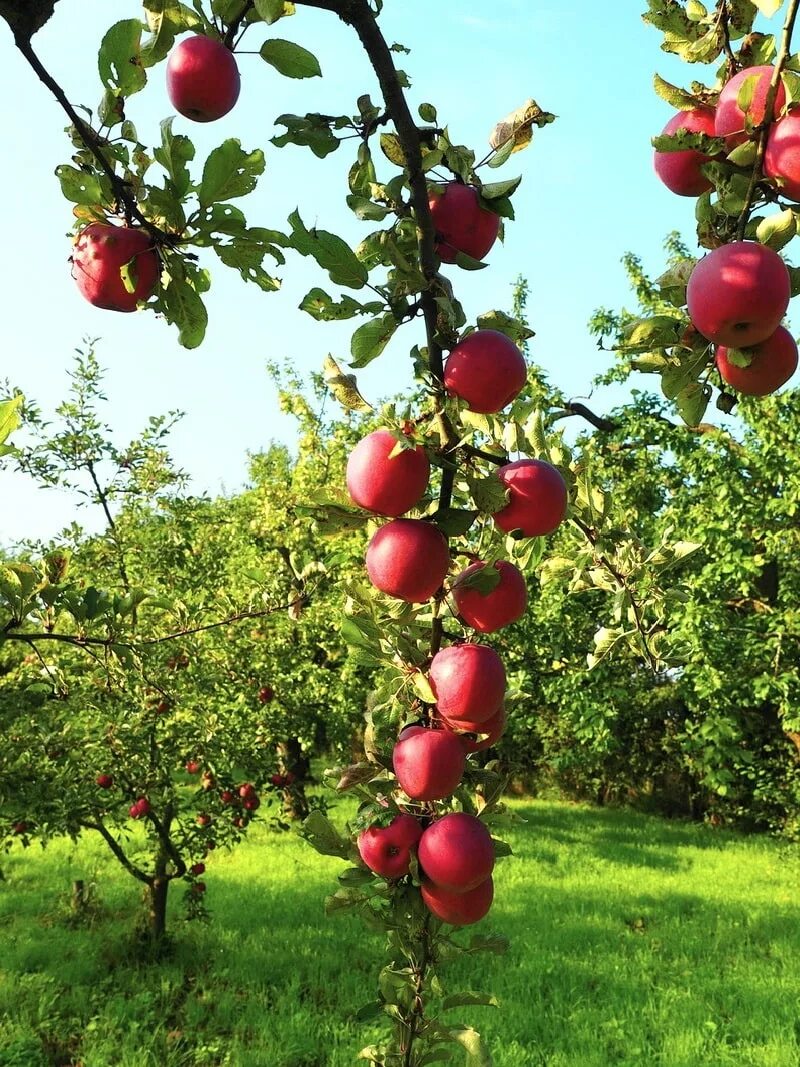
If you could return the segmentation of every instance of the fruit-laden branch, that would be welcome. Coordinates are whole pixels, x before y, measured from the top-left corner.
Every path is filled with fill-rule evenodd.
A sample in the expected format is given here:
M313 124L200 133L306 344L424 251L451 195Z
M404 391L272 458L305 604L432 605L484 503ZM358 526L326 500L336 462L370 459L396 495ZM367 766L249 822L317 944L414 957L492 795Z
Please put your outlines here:
M737 240L744 240L746 228L749 220L757 187L763 175L763 165L770 127L774 114L774 106L783 69L790 55L792 36L800 0L790 0L782 33L781 43L764 103L764 117L758 137L756 159L754 163L744 204L737 224Z
M63 90L44 66L32 48L29 38L15 32L14 36L16 46L42 82L51 92L68 116L81 139L111 183L117 203L124 206L125 218L129 226L134 219L154 237L159 244L172 245L176 243L175 235L167 233L148 220L142 213L128 183L119 176L104 153L101 140L93 128L80 117L67 98Z

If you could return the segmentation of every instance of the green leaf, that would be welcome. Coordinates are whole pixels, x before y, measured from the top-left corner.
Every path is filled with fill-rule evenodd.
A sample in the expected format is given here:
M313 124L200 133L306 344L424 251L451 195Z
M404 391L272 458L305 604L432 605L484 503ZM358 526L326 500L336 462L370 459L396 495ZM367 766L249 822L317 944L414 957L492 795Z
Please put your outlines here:
M502 509L507 504L509 496L507 490L495 473L486 477L467 476L471 498L480 512L491 514Z
M344 240L337 235L319 229L307 230L297 210L288 219L292 228L291 245L303 256L311 255L322 268L327 270L332 281L337 284L357 289L362 288L368 277L367 270Z
M476 322L479 329L493 329L506 335L518 345L522 344L527 340L534 337L535 333L526 323L499 310L492 310L478 315Z
M338 874L337 879L340 884L345 887L360 887L373 881L374 876L371 871L361 867L350 867Z
M442 1003L442 1010L448 1010L454 1007L480 1005L498 1007L499 1003L496 995L469 991L447 996Z
M465 1063L464 1067L492 1067L493 1062L487 1046L478 1032L469 1027L457 1027L450 1030L451 1038L462 1046L466 1053Z
M754 357L754 353L752 350L728 348L726 352L727 361L734 366L741 368L745 368L750 366Z
M368 412L373 410L372 406L367 402L359 392L355 375L349 375L344 373L334 358L330 354L325 357L323 364L323 374L326 384L339 403L347 410Z
M201 207L207 207L214 203L240 197L248 194L256 187L257 179L263 172L265 167L264 152L259 148L250 153L246 153L237 139L231 138L215 149L209 154L204 167L202 179L197 194Z
M147 28L151 35L142 42L140 52L140 61L145 68L150 67L166 58L174 43L175 36L185 31L201 27L202 22L197 12L191 10L178 0L143 0Z
M382 221L389 212L390 208L374 202L367 197L355 194L351 194L346 197L347 205L359 219L369 221Z
M777 214L766 217L757 225L756 236L758 242L778 252L789 243L797 234L797 219L792 209L787 208Z
M386 313L361 325L353 334L351 340L351 366L355 368L363 368L380 355L395 332L398 325L397 321L392 313Z
M421 700L425 703L431 705L436 704L436 697L431 687L426 675L418 671L411 676L411 681L414 689Z
M310 148L318 158L323 158L338 148L341 142L334 134L328 117L318 114L310 114L303 116L284 114L275 119L275 124L286 126L286 133L272 138L271 143L280 148L290 143Z
M701 420L705 412L712 393L711 387L707 384L702 384L698 382L692 382L681 390L675 399L678 411L686 424L692 426L697 425Z
M172 192L179 199L183 199L190 191L191 181L187 164L195 157L195 147L189 138L184 135L173 135L172 130L174 115L161 121L161 146L154 148L154 158L164 169L169 177Z
M286 0L254 0L254 7L261 20L268 25L272 25L282 17L295 14L295 4Z
M437 111L434 105L427 103L422 103L418 109L418 113L422 121L428 123L435 123L437 119Z
M349 319L361 314L374 314L381 311L386 306L380 301L361 303L345 293L337 304L332 297L320 288L314 288L308 292L299 306L300 309L305 311L318 321L333 321Z
M140 58L142 24L139 19L129 19L118 22L107 31L102 41L98 56L98 67L101 81L107 89L126 97L142 89L148 80Z
M464 536L472 526L479 515L478 511L467 509L449 508L443 513L436 513L435 524L447 538Z
M314 54L297 44L282 39L267 39L260 49L261 58L274 67L278 72L287 77L299 79L321 76L321 69L318 61Z
M485 200L489 201L502 198L510 197L518 187L522 180L522 176L515 178L493 183L484 183L480 190L480 196Z
M350 842L342 837L329 819L317 810L310 813L303 822L301 834L316 851L323 855L328 855L348 859L350 855Z
M20 412L23 399L22 393L8 400L0 401L0 445L2 445L8 438L21 424Z
M65 164L56 167L55 173L60 183L63 196L73 203L85 205L95 205L103 202L103 190L99 178L92 174Z
M200 345L204 339L208 318L205 306L196 288L184 277L171 277L162 288L156 308L162 311L167 321L177 326L179 331L179 344L188 349L192 349Z

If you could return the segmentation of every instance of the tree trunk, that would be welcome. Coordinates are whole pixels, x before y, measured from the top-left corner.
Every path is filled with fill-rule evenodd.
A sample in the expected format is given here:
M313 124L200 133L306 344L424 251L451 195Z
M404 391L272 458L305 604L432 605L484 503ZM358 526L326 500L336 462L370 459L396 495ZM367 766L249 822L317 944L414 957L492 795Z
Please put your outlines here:
M303 750L298 738L290 737L278 744L278 751L284 769L284 773L291 776L291 782L283 791L283 814L293 820L303 820L309 813L309 804L305 792L305 782L309 779L310 760Z
M157 876L150 881L149 889L148 932L153 943L160 943L164 938L166 931L166 918L169 883L169 878Z

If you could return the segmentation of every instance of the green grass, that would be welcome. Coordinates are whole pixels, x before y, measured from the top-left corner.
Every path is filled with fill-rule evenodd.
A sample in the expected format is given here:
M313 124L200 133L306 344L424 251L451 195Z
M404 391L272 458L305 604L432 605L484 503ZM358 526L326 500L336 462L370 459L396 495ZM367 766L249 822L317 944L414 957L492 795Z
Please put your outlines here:
M497 866L495 908L477 930L502 932L512 940L509 955L464 958L443 975L448 988L493 990L501 1008L457 1008L452 1021L469 1022L487 1036L497 1067L591 1067L657 1065L673 1067L792 1067L800 1063L800 925L797 904L800 868L796 856L773 842L628 813L543 802L515 802L527 822L507 835L517 855ZM139 889L90 837L76 847L65 841L45 851L16 849L1 861L6 880L0 883L0 1066L5 1067L212 1067L345 1067L379 1031L352 1022L353 1013L374 995L374 979L382 957L382 942L351 917L324 919L321 903L342 864L315 854L291 835L273 836L260 828L237 854L213 853L206 876L212 925L182 923L180 893L173 895L171 921L177 944L173 957L157 964L137 962L130 950L131 912L140 903ZM91 926L69 926L67 900L72 878L95 881L100 905Z

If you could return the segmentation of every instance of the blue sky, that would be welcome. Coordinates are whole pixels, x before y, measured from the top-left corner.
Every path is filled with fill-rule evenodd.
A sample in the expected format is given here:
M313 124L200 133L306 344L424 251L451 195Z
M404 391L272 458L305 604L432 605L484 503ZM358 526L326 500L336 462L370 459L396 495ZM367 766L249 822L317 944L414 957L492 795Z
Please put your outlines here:
M591 0L501 0L386 0L381 21L387 38L412 48L400 61L412 80L411 103L433 102L456 140L482 149L495 122L530 97L560 117L499 172L499 176L525 175L514 201L518 219L490 255L490 268L473 274L449 269L468 316L509 306L512 280L521 273L530 281L531 357L550 371L552 381L574 397L586 395L591 377L609 358L597 351L585 325L594 308L630 303L619 259L627 249L640 254L649 269L659 272L664 234L678 228L693 243L693 201L672 196L653 175L650 139L672 115L652 91L653 72L687 83L692 77L713 81L712 71L687 67L659 50L660 35L641 21L642 0L599 5ZM234 490L245 478L246 454L275 440L294 441L294 424L279 412L265 362L286 359L302 375L320 367L326 352L346 361L350 325L317 323L296 308L307 289L328 282L310 260L290 256L279 293L264 294L213 262L213 287L207 296L210 324L205 344L189 353L177 345L175 331L149 313L122 315L94 309L80 297L69 274L71 212L52 172L70 156L61 111L15 50L4 23L0 28L0 73L4 101L4 162L0 172L0 202L4 204L3 303L0 378L7 376L48 411L64 396L72 351L90 337L107 372L108 415L121 441L134 434L149 415L177 408L187 413L172 439L175 458L193 477L195 490ZM238 136L245 148L265 147L268 165L257 192L239 203L251 223L282 229L296 207L307 224L338 231L355 243L375 225L356 222L344 203L350 144L320 162L307 150L269 146L275 116L285 112L351 113L362 91L379 97L374 77L351 32L328 13L307 9L273 27L273 35L298 41L319 55L324 77L300 82L284 79L254 55L241 56L242 92L235 110L218 122L199 127L178 116L174 130L189 133L197 146L198 173L205 154L226 137ZM135 0L76 0L58 4L53 19L33 41L42 59L73 102L95 106L101 94L95 56L101 37L111 22L140 15ZM0 471L0 542L53 534L76 516L73 502L50 491L35 490L17 475ZM407 387L407 350L422 339L408 326L382 357L358 376L362 391L370 400ZM158 141L158 121L170 113L161 66L127 108L144 143ZM242 47L257 49L266 33L260 27L249 32ZM616 398L597 393L591 403L601 411Z

